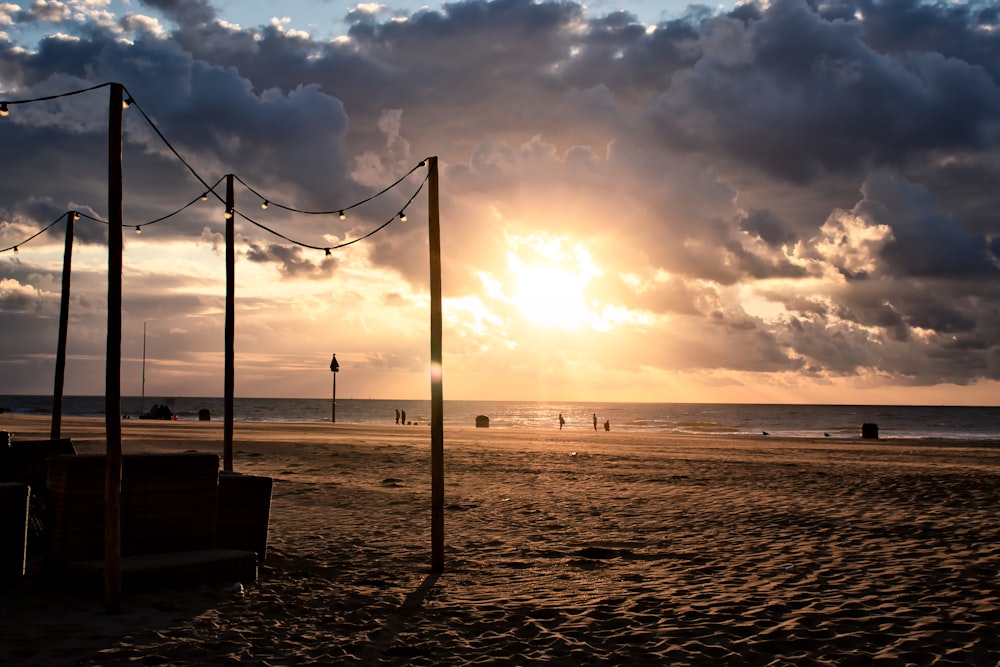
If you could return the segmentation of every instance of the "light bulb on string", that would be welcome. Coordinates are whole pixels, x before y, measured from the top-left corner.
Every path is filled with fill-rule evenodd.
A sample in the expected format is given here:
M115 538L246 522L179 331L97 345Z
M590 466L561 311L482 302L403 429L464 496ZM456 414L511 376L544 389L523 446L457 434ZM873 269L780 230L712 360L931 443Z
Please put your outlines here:
M401 222L405 222L407 221L407 217L404 211L401 211L398 215L399 218Z
M122 102L122 107L123 109L127 109L132 105L133 101L131 97L130 96L125 98L124 98Z
M225 212L225 219L228 220L232 219L234 217L234 213L232 209L228 208L227 208Z
M267 209L269 205L269 201L267 200L263 200L261 204L261 209L265 210Z
M5 103L0 103L0 117L7 117L9 114L9 108L8 103L4 102Z
M19 254L19 251L18 246L14 246L13 249L14 254Z
M346 217L346 216L345 212L342 210L338 212L338 217L340 220L344 220Z
M201 202L202 201L206 201L208 198L208 192L204 192L200 197Z
M135 228L135 233L136 235L140 235L142 232L141 226L137 225Z
M325 255L327 256L331 256L332 254L331 249L329 248L325 248Z

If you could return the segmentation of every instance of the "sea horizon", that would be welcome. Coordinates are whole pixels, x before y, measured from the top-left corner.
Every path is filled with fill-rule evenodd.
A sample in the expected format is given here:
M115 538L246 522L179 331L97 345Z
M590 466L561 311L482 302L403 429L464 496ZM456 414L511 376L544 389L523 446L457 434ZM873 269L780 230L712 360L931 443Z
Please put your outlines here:
M1000 407L951 405L699 403L536 401L444 399L445 426L475 426L477 418L486 417L491 428L532 429L559 429L559 414L566 420L565 429L604 430L605 421L609 430L742 436L767 434L796 437L860 438L862 423L876 424L880 438L929 438L963 440L1000 440ZM396 423L396 409L409 425L428 425L430 420L430 400L358 398L331 399L234 397L234 420L252 422L332 422L366 424ZM123 396L121 402L123 418L138 418L156 405L166 405L179 421L197 420L206 409L211 420L223 419L224 401L223 397L173 396ZM52 415L52 395L0 395L0 420L4 412L41 415ZM90 417L104 416L104 396L64 396L62 410L63 416Z

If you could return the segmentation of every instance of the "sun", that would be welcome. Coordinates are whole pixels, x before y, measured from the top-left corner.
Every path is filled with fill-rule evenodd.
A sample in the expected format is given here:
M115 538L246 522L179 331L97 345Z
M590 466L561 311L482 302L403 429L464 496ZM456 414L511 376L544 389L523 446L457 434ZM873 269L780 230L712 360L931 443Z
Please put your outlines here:
M591 279L602 274L584 247L577 246L565 251L562 241L546 241L538 239L524 239L508 255L508 267L513 279L511 300L523 318L542 328L558 328L576 330L601 318L586 301L586 288Z

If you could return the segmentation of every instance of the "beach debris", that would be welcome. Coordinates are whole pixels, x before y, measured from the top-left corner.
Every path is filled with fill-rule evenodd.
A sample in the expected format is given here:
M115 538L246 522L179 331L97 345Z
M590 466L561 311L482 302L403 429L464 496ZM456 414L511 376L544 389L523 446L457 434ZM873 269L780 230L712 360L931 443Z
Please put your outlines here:
M578 454L575 450L574 452L571 452L570 455L571 457L575 457L579 455Z
M402 487L402 480L393 477L389 477L382 480L381 485L389 487Z
M237 582L227 587L224 590L225 593L236 595L240 595L240 596L244 594L244 587L241 582Z
M766 436L770 435L770 433L766 431L762 431L762 435Z

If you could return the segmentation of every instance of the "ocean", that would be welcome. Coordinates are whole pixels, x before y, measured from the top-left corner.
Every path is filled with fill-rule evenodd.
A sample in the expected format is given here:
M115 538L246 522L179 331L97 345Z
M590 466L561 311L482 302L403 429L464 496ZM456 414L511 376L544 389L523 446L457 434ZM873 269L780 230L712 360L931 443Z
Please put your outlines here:
M938 438L962 440L1000 440L1000 407L850 405L627 403L482 401L444 400L444 426L475 426L477 416L487 416L491 428L512 429L558 429L558 416L562 414L566 420L565 429L593 429L593 417L596 413L600 430L606 420L612 430L740 436L767 434L801 437L860 438L862 423L876 423L879 438ZM234 419L238 422L329 422L334 412L331 399L255 398L234 398ZM337 423L395 424L395 410L405 411L407 421L419 425L430 424L430 400L337 399L335 413ZM195 397L122 397L122 414L134 418L156 404L167 404L179 420L197 420L201 409L208 409L213 420L223 419L224 403L223 398ZM0 396L0 412L51 415L51 396ZM63 416L104 416L104 398L99 396L65 396L63 403Z

